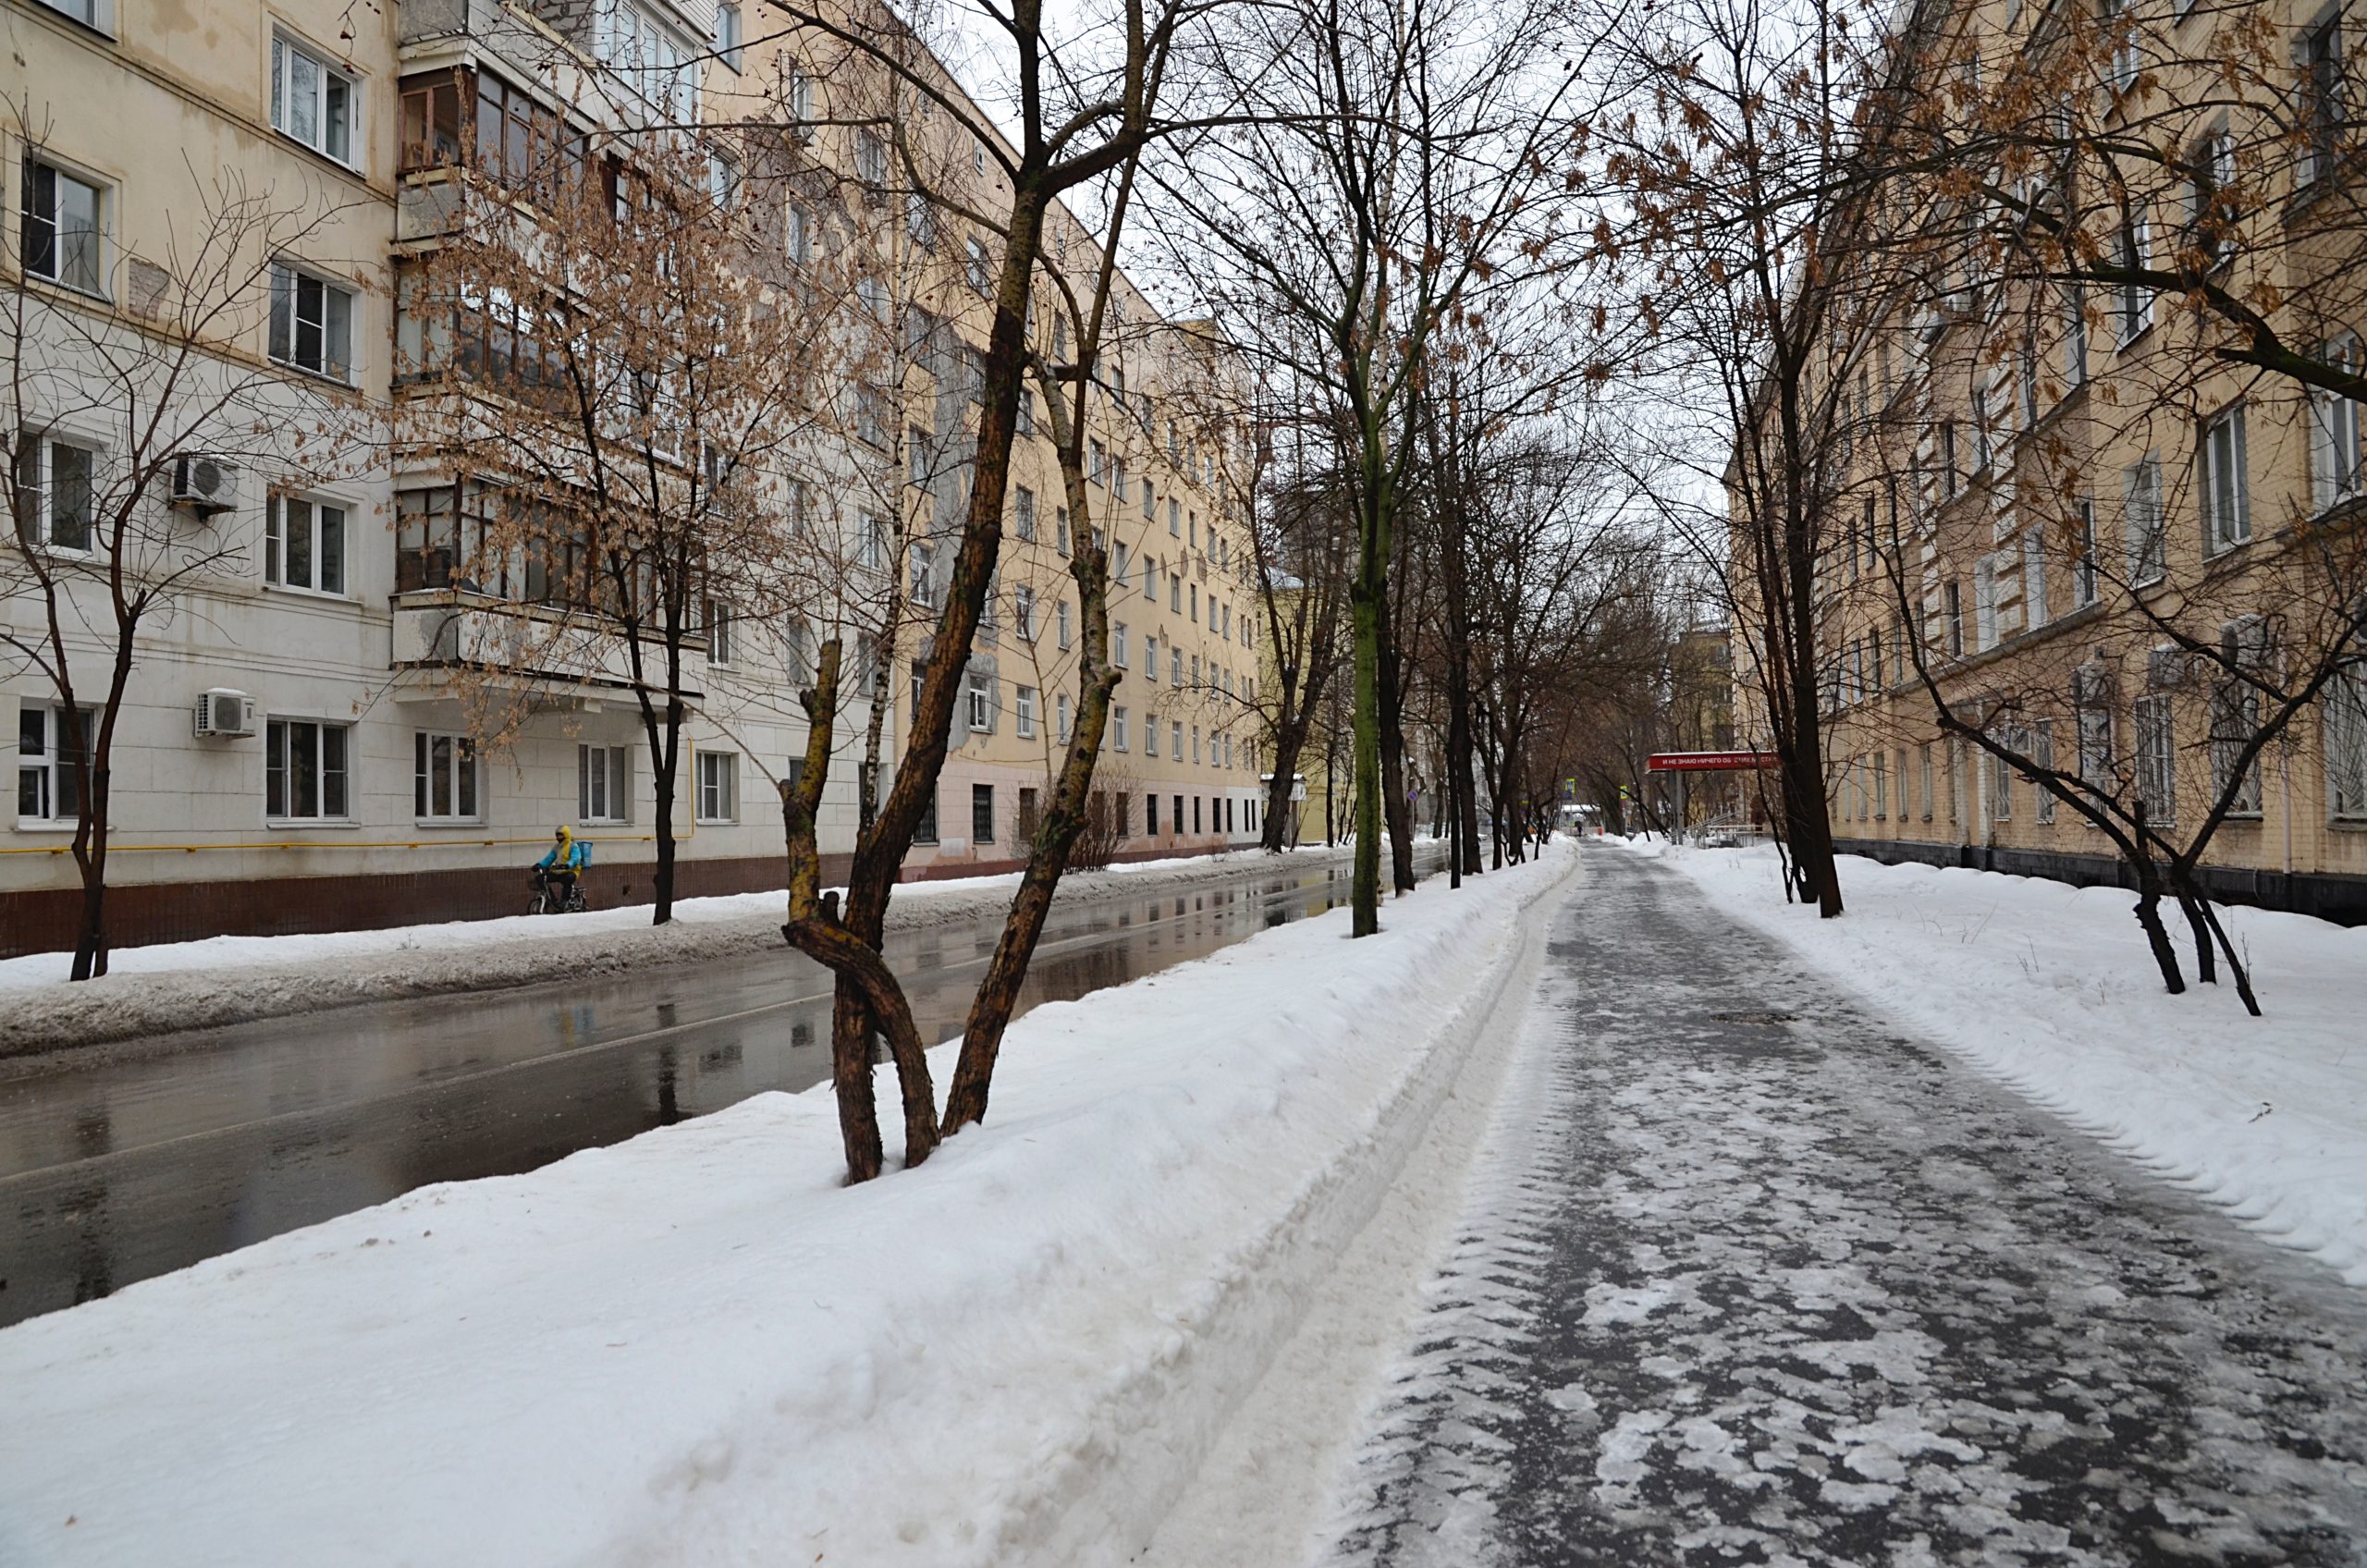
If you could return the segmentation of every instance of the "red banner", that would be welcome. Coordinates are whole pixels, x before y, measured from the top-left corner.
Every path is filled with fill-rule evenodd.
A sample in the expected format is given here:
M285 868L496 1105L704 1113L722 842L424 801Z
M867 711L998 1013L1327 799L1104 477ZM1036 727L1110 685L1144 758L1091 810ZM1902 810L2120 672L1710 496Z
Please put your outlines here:
M1777 754L1772 753L1738 751L1654 753L1648 758L1648 770L1654 772L1675 771L1753 770L1776 768L1779 765Z

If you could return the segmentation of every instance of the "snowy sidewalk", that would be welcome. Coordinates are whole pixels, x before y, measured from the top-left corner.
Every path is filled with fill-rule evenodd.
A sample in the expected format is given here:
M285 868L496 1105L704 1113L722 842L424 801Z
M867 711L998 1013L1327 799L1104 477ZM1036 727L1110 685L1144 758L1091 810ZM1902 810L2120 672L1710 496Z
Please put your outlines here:
M1548 978L1486 1144L1459 1231L1367 1422L1318 1557L1332 1564L1506 1568L1561 1563L2116 1564L2176 1561L2356 1564L2367 1529L2367 1302L2318 1264L2269 1247L1946 1057L1901 1035L1778 947L1712 909L1692 885L1640 856L1590 849L1587 889L1556 916ZM1273 1562L1303 1562L1304 1546L1284 1542Z

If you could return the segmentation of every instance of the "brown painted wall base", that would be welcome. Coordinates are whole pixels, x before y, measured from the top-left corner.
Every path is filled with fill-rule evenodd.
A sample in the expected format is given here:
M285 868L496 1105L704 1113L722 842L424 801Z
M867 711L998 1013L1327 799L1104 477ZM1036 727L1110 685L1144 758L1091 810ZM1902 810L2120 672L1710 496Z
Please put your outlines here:
M107 890L108 926L115 947L127 948L228 935L262 936L368 929L525 913L532 890L528 869L522 865L350 877L316 876L125 885ZM80 923L80 889L59 888L0 895L0 957L69 949ZM784 864L778 855L725 859L684 859L677 864L677 899L773 890L783 888ZM651 901L655 863L594 864L585 877L586 897L595 910ZM1024 861L949 862L906 871L907 881L1000 875L1024 870ZM1123 862L1215 853L1233 845L1157 846L1114 856ZM852 864L850 854L824 856L823 884L843 884Z

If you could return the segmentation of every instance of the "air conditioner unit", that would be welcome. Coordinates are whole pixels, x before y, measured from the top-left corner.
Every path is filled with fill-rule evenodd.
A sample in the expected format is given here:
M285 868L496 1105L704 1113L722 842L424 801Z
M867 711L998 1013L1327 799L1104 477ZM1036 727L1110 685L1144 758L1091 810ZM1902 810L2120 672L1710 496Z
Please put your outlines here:
M2162 645L2150 650L2148 655L2148 686L2150 690L2162 691L2177 689L2187 684L2190 672L2189 656L2184 649L2172 645Z
M243 692L228 689L208 689L197 701L193 717L195 734L200 737L229 737L252 735L255 731L254 702Z
M182 455L174 459L169 503L178 506L187 506L203 514L235 509L238 504L239 469L235 463L220 458L200 455Z

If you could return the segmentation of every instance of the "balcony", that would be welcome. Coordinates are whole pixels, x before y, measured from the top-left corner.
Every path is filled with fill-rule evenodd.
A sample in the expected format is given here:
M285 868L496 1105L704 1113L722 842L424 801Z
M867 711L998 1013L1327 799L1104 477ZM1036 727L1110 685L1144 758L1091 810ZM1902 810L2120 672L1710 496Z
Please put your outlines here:
M628 643L614 622L591 611L501 599L456 588L430 588L394 595L392 655L398 698L430 699L447 696L457 683L472 682L563 702L611 698L633 689ZM692 632L684 636L684 701L694 710L702 705L706 638ZM663 648L644 638L644 661L653 683L663 683Z

